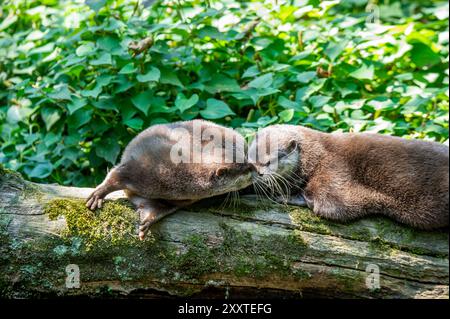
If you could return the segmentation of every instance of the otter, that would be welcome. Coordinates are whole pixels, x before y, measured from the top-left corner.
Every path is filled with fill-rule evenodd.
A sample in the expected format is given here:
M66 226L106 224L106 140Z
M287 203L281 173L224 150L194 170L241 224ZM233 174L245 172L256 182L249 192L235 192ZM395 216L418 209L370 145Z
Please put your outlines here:
M252 184L251 173L254 167L246 162L246 143L244 138L233 130L207 121L198 120L151 126L136 136L127 146L124 151L119 164L109 171L105 179L92 193L86 201L86 206L92 210L100 208L106 195L117 190L123 190L128 198L136 207L141 217L141 221L139 229L139 238L143 240L150 226L180 208L191 204L201 199L232 192L248 186Z
M267 185L276 194L277 201L308 207L317 215L340 222L344 222L372 214L385 215L401 223L420 229L428 230L449 227L449 150L447 146L434 142L415 140L369 133L325 133L304 127L292 125L275 125L258 131L248 150L249 161L255 165L258 174L254 174L254 187L268 194ZM270 144L272 149L267 150Z

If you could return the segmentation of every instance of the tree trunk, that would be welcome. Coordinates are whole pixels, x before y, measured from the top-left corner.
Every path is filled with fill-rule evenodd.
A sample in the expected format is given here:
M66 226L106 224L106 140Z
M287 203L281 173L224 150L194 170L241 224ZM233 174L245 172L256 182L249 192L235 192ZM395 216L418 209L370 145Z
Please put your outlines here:
M0 170L0 297L88 296L167 297L181 296L204 297L272 297L429 298L449 298L448 232L423 232L404 227L384 218L369 218L346 224L338 224L315 217L307 209L258 202L251 196L243 197L238 207L223 207L218 199L207 200L172 215L153 226L146 240L139 241L136 234L137 215L120 192L113 193L102 209L93 213L84 207L84 200L92 189L35 184L23 180L18 174ZM76 288L77 266L79 270L79 288Z

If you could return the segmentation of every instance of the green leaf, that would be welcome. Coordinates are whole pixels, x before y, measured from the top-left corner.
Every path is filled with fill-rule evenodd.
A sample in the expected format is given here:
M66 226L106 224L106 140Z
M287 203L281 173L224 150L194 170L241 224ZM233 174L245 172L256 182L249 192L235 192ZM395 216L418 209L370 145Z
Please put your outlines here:
M185 121L188 121L193 119L197 117L199 113L199 108L196 106L193 107L180 114L180 118Z
M8 108L8 110L6 116L7 121L10 123L24 122L33 112L33 110L27 107L25 107L17 105L13 105Z
M115 98L106 97L102 97L97 101L93 101L92 104L95 108L99 109L108 110L112 110L119 111L119 109L114 99Z
M296 76L298 82L303 83L307 83L311 82L315 77L316 79L316 72L312 71L308 71L310 72L303 72L298 74L297 77Z
M6 29L11 25L15 23L18 19L18 15L14 14L10 15L8 15L0 24L0 31L2 31ZM7 12L6 10L5 12ZM6 16L6 13L5 14Z
M233 92L240 91L240 87L236 80L228 77L222 74L216 74L212 76L211 80L206 83L205 84L205 90L212 94L214 94L222 92Z
M251 89L244 90L238 93L237 93L232 96L238 99L251 99L254 105L256 105L258 101L261 97L272 95L280 92L280 90L273 88L265 88L261 89L249 88Z
M273 82L273 75L272 73L268 73L268 74L263 75L256 78L250 82L248 83L248 87L260 89L258 88L266 88L270 87Z
M125 121L124 122L125 125L135 130L141 130L143 125L143 120L139 118L132 118Z
M366 64L362 64L362 66L358 69L350 73L349 76L361 80L373 80L374 76L374 67L372 64L368 66Z
M441 62L441 58L440 55L435 52L427 45L421 42L417 42L412 44L413 47L410 52L411 54L411 60L420 68L427 66L432 66L437 64Z
M98 156L104 159L113 164L115 164L118 156L120 152L120 147L116 140L114 139L107 138L105 139L104 139L99 143L95 145L95 149L97 156Z
M415 112L426 112L425 108L424 107L430 100L430 98L418 96L416 96L408 101L402 108L401 114L411 114Z
M208 37L212 39L224 40L227 38L226 37L225 33L221 33L218 29L212 26L204 26L203 28L198 31L198 36L199 38L203 38Z
M182 113L184 112L195 105L199 100L199 98L197 94L193 94L188 100L183 93L179 93L175 101L175 105L178 110Z
M160 79L161 73L156 67L151 67L149 71L145 74L142 75L140 74L136 77L139 82L144 82L157 81Z
M92 90L84 90L80 91L80 94L85 97L91 97L95 99L96 98L97 98L102 91L102 87L100 85L96 85Z
M320 95L316 96L312 96L309 100L309 101L313 107L318 108L322 107L323 106L331 100L331 97Z
M102 53L98 58L91 61L90 60L90 64L95 66L100 65L111 65L112 63L112 59L111 54L107 53Z
M349 95L353 93L359 93L358 90L358 88L356 84L352 82L341 82L335 81L333 84L335 85L340 94L342 98L344 98Z
M142 92L134 96L131 100L134 106L140 110L146 115L148 115L148 112L151 105L151 101L153 96L153 92L149 90Z
M129 63L123 67L122 68L119 72L119 74L129 74L134 73L138 70L134 67L134 63L132 62Z
M290 100L283 96L279 96L277 102L279 105L286 109L299 109L299 104L295 102Z
M308 86L303 87L297 90L295 100L298 102L304 101L310 97L313 94L321 89L324 85L327 80L328 79L316 79L313 83Z
M70 116L68 117L67 122L68 125L70 129L77 129L89 122L92 118L93 110L86 110L80 109Z
M326 48L324 51L325 55L332 61L333 61L343 52L346 47L348 42L344 40L343 40L336 43L334 42L330 42L328 43Z
M102 87L109 85L115 78L115 76L106 74L102 74L96 78L96 84Z
M225 102L212 98L211 98L207 100L207 108L199 112L203 118L212 120L213 119L218 119L231 115L235 115L235 114L229 107Z
M61 116L57 108L46 107L42 109L40 113L43 121L44 121L47 131L50 131L51 127L61 118Z
M253 77L259 74L260 74L260 72L257 66L256 65L249 67L244 73L241 78Z
M384 111L388 110L392 110L396 108L396 104L393 101L393 100L386 97L381 96L376 98L375 98L367 103L368 106L372 106L375 110L384 110Z
M269 116L265 116L258 118L259 119L255 122L251 123L244 123L243 126L246 127L251 127L255 128L264 127L274 123L278 121L278 116L271 117Z
M72 114L76 111L84 107L88 103L87 99L84 98L74 97L72 100L67 106L69 113L70 116Z
M66 57L63 61L65 61L65 66L68 67L75 65L79 65L81 63L85 61L86 57L79 57L74 54L70 54L70 55Z
M57 86L56 86L53 92L49 94L49 97L53 99L60 100L71 100L71 93L67 86L68 85L59 85Z
M94 53L96 50L94 43L91 42L83 44L76 49L76 55L82 57L82 56L86 56Z
M124 92L128 90L134 86L134 82L129 81L126 76L121 75L115 81L117 84L116 89L115 87L114 93L120 93Z
M160 82L164 84L168 84L180 87L180 88L184 88L183 84L181 82L176 74L170 70L166 68L160 68Z
M122 48L120 44L120 42L117 38L109 36L104 36L97 40L98 47L114 55L115 54L121 54L122 52Z
M55 44L53 43L48 43L40 47L38 47L34 49L29 52L30 55L46 53L52 52L54 50Z
M53 165L49 162L44 162L46 163L40 163L33 167L32 169L28 174L29 177L32 178L42 179L47 177L52 173L53 169Z
M104 7L107 2L107 0L86 0L85 2L93 11L97 12L102 8Z
M291 121L294 115L294 109L286 109L278 114L279 118L284 122L288 122Z
M156 113L173 113L174 111L174 109L166 106L166 102L163 97L157 96L153 96L151 100L151 107L149 111L149 114Z

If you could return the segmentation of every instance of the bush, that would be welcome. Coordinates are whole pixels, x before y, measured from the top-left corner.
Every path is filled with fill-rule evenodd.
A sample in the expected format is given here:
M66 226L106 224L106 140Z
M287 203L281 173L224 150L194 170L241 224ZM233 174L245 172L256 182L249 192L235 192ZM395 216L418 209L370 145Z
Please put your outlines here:
M362 0L324 1L311 0L275 1L177 1L87 0L58 1L54 0L5 0L0 9L0 163L21 172L31 180L91 187L101 181L109 167L116 163L123 147L140 131L150 125L202 117L236 128L249 138L256 129L275 123L299 124L325 131L368 131L444 142L448 137L448 7L447 2L393 1L386 5L374 6ZM139 54L138 42L145 39L148 47Z

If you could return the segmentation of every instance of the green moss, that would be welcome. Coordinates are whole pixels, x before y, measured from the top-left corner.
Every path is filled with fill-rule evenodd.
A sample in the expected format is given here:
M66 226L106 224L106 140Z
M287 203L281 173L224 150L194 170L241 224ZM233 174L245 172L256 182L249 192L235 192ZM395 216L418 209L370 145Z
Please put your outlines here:
M20 190L14 198L10 200L10 204L16 204L24 200L32 198L38 201L38 202L42 199L43 195L38 185L25 181L22 177L20 173L7 169L0 165L0 186L8 186L12 188Z
M376 223L378 232L382 237L386 234L391 234L395 233L400 239L407 241L412 241L420 231L419 230L415 230L411 228L397 223L393 221L386 218L378 218Z
M0 185L3 180L7 180L6 179L5 177L17 179L23 180L23 179L20 173L17 172L9 169L4 168L4 166L0 164Z
M369 241L369 248L383 254L390 255L394 254L395 252L395 248L390 244L385 242L382 238L378 237L374 238Z
M328 235L332 233L331 227L332 223L312 213L309 209L303 208L296 208L289 211L289 215L291 219L295 225L300 227L300 229L305 231Z
M85 202L81 200L55 199L46 204L43 209L50 219L54 220L61 216L65 217L68 226L62 235L66 238L78 237L84 240L85 245L88 249L98 244L103 244L108 246L115 245L125 245L138 241L136 231L136 226L138 222L138 217L136 213L126 201L120 200L106 202L102 208L94 212L85 207Z
M184 253L175 257L173 264L175 273L183 273L186 277L191 278L197 277L207 273L213 272L217 267L217 261L214 254L214 250L208 247L206 237L195 234L189 237L185 240L188 250Z
M222 230L223 241L219 244L211 246L206 236L196 235L191 236L184 242L188 250L184 253L173 255L172 263L174 272L186 278L197 278L207 273L231 273L237 276L260 278L266 275L294 276L298 278L309 278L309 274L299 269L295 269L291 266L304 252L306 245L297 233L287 237L279 235L267 235L255 240L249 232L242 230L238 230L222 222L220 226Z

